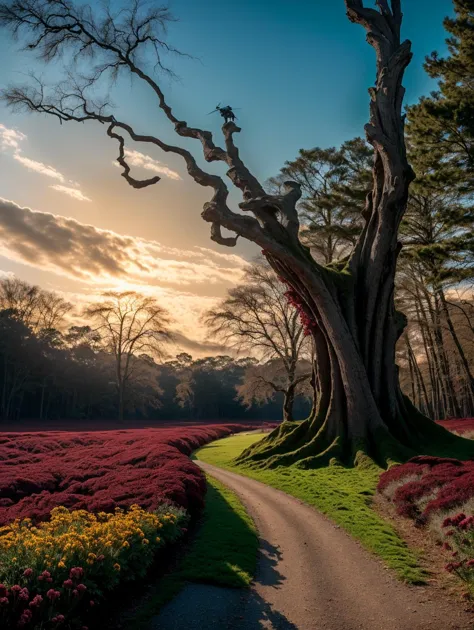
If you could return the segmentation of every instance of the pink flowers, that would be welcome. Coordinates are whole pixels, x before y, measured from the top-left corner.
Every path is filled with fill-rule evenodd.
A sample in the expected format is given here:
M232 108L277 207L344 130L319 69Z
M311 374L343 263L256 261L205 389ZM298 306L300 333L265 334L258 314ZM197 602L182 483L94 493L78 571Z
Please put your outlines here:
M449 563L445 566L445 570L449 572L451 572L455 571L461 567L463 563L459 562L455 562L457 563Z
M202 507L205 490L204 473L187 457L193 450L212 440L224 437L232 432L253 428L243 424L228 424L174 428L130 430L110 432L60 432L28 434L0 434L0 460L8 464L0 468L0 526L11 522L18 518L30 517L35 521L45 520L54 506L63 505L69 508L111 512L117 506L126 508L135 503L146 509L154 509L164 501L172 501L196 514Z
M27 609L25 609L22 613L20 617L20 619L18 623L18 627L24 627L29 624L32 618L32 614L31 610Z
M474 515L466 513L474 494L474 460L464 462L453 459L428 456L418 456L403 465L394 467L381 475L377 489L395 504L398 514L413 518L418 525L432 524L430 520L433 515L451 511L451 515L444 518L442 525L444 540L441 544L444 551L451 552L451 561L446 564L445 571L452 573L473 587L474 583ZM452 509L457 509L459 513L453 513Z
M54 601L59 598L61 594L60 591L53 589L49 589L46 594L47 598L51 600L52 601Z
M82 567L74 567L70 569L70 578L78 580L82 578L84 574L84 571Z
M460 527L462 523L466 522L464 521L469 521L464 513L459 513L459 514L453 517L447 517L443 522L442 527L450 527L448 526ZM474 520L473 517L470 517L471 521Z
M29 592L27 588L22 588L19 593L18 595L18 599L24 601L28 601L29 599Z
M65 621L65 619L64 615L60 614L52 618L52 623L57 624L59 625Z
M464 518L458 525L460 529L465 530L472 528L474 524L474 516L471 516Z
M461 506L474 496L474 461L462 462L454 459L423 456L417 456L404 465L394 467L381 475L378 486L378 490L383 493L393 483L402 482L396 490L393 496L393 501L399 514L415 519L419 524L424 524L433 512L449 510L457 506ZM457 525L464 521L462 526L465 530L474 526L474 517L462 514L457 516L457 521L450 524ZM429 501L424 502L423 498L433 496ZM408 480L403 484L404 479Z
M49 571L45 570L38 576L38 580L41 581L45 581L49 583L53 582L52 581L51 575Z
M47 518L51 509L59 505L72 509L85 509L97 513L100 523L108 520L107 512L137 504L149 511L164 503L175 503L196 512L203 506L206 485L203 473L188 457L191 451L212 440L249 427L245 425L218 425L148 430L83 433L65 433L0 435L0 461L7 461L8 465L0 468L0 524L13 521L17 517L29 517L33 522L24 525L32 528L37 521ZM122 557L110 558L104 547L98 546L90 566L72 566L68 557L54 553L45 557L45 563L26 565L19 553L14 565L14 578L18 583L8 589L0 584L0 627L7 620L5 627L29 630L41 624L45 629L80 628L93 614L101 595L115 587L125 578L143 574L147 567L132 548L122 563ZM159 538L164 546L185 532L187 517L182 510L175 510L177 516L164 524ZM155 540L141 531L143 543L154 552ZM153 552L144 555L152 561ZM44 565L52 569L42 571Z
M450 431L462 434L466 432L474 431L474 418L464 418L460 419L446 419L437 423L443 426Z
M41 595L37 594L31 601L28 605L32 608L39 607L43 601L43 597Z

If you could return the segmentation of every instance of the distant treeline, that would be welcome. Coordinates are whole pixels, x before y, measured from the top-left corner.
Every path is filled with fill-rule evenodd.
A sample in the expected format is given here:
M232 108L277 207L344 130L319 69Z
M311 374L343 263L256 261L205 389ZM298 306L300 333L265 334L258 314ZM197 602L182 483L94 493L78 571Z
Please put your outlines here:
M1 419L9 424L23 419L44 421L94 419L117 419L120 414L119 406L116 346L110 336L96 324L66 327L67 314L73 307L59 296L14 278L0 281L0 405ZM171 420L257 419L274 420L281 419L282 401L279 395L267 403L247 409L237 398L237 389L247 368L256 363L255 359L224 356L195 359L184 353L171 360L158 359L145 352L134 354L124 352L120 358L122 373L126 362L129 366L126 376L123 417L129 419L141 418ZM309 400L298 398L294 411L299 418L307 415L310 405ZM121 294L119 306L130 305L130 295ZM135 313L139 308L134 301ZM129 336L133 339L133 328Z

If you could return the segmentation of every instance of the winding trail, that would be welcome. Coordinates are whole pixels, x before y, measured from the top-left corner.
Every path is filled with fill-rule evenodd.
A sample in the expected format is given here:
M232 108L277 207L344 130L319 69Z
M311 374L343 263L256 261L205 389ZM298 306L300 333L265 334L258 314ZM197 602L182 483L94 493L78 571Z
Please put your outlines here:
M446 597L434 596L429 587L411 587L397 581L387 569L341 529L315 510L289 495L256 481L202 462L196 462L208 473L237 493L256 523L260 537L260 555L256 578L250 590L245 592L200 585L189 585L161 613L151 626L157 630L203 630L215 628L219 630L258 630L262 628L288 630L459 630L474 629L474 616Z

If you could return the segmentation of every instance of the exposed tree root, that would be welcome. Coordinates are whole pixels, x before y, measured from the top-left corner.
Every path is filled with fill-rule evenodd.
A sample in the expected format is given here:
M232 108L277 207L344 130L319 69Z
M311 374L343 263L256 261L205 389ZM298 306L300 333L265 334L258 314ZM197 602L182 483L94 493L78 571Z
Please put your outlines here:
M336 463L346 466L364 466L376 464L384 469L396 463L401 463L417 455L428 455L442 457L450 457L465 460L474 458L474 441L465 439L454 434L428 419L413 407L410 411L410 443L405 444L389 432L386 427L378 428L364 440L352 440L340 435L331 440L328 436L327 422L314 433L314 421L306 420L301 422L283 423L262 440L245 450L236 460L239 463L261 468L273 468L294 465L305 469L323 467ZM407 425L407 418L402 420Z

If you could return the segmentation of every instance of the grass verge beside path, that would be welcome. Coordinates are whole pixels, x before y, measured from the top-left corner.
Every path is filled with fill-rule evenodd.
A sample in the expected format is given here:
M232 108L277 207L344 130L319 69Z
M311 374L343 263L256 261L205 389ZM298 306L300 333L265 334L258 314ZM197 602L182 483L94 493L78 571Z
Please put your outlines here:
M421 567L416 553L408 547L392 526L372 509L372 500L381 470L376 465L349 469L338 465L314 470L303 470L293 466L267 470L263 470L235 464L234 459L245 449L263 436L258 434L241 434L213 442L194 453L197 459L255 479L289 494L318 509L358 540L369 550L377 555L391 568L395 570L399 578L411 584L419 584L424 582L427 576L426 571Z
M205 583L228 587L248 587L254 577L259 543L256 529L254 524L237 495L209 475L206 480L208 484L205 507L200 527L189 548L174 571L159 581L147 601L134 612L133 617L127 624L128 630L146 630L152 617L188 583Z

